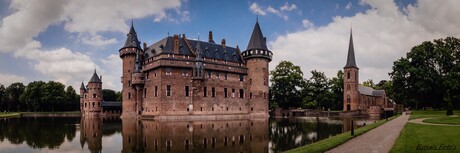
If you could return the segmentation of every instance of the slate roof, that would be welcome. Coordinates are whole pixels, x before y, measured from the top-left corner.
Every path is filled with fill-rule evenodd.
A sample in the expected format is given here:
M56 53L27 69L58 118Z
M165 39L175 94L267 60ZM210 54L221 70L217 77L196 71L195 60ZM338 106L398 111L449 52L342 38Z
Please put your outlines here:
M101 81L97 73L96 74L96 69L93 74L93 75L89 81L90 82L101 82Z
M102 101L101 106L104 107L122 107L122 102L116 101Z
M249 42L246 50L257 49L269 50L267 49L266 43L259 25L258 21L257 21L254 28Z
M352 31L351 29L350 34L349 47L348 51L347 62L344 68L349 68L351 67L358 68L356 64L354 51L353 40L352 35Z
M384 96L385 92L384 90L376 90L370 87L365 86L361 85L359 85L358 88L359 93L365 95L379 97Z
M82 90L86 90L86 89L83 82L82 81L80 89Z
M203 57L209 59L214 59L223 60L242 63L243 61L240 56L240 52L236 48L228 46L224 47L219 44L211 43L204 41L200 41L196 40L187 39L191 47L192 45L194 50L196 50L197 44L203 51ZM147 48L145 52L144 59L148 59L152 57L156 56L160 54L174 54L173 46L174 48L174 40L173 36L169 36L160 40ZM182 55L195 56L186 44L183 37L179 37L179 54Z
M127 34L127 38L126 40L123 48L127 48L132 47L141 49L140 41L138 41L137 34L135 31L134 26L133 28L133 24L132 22L131 27L129 33Z

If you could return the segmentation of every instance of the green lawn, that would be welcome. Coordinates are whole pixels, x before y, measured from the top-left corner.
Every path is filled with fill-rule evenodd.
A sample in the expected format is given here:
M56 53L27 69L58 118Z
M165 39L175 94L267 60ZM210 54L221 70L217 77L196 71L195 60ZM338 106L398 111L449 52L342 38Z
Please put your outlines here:
M63 112L20 112L23 114L81 114L81 112L79 111L67 111Z
M445 116L447 117L441 117L426 119L422 121L425 122L430 123L445 124L460 125L460 117L456 116L456 117Z
M0 118L9 117L13 117L22 115L20 114L22 113L18 113L8 112L9 113L0 112Z
M401 133L391 151L395 153L404 152L406 153L411 152L460 152L460 127L445 126L427 125L423 125L411 123L407 123Z
M435 110L437 111L431 110L425 110L427 111L422 110L420 111L412 111L412 113L409 119L410 120L420 118L427 118L438 117L442 117L447 116L446 114L446 110ZM454 115L460 115L460 110L454 110Z
M346 133L339 134L330 138L319 141L312 144L309 144L301 147L286 151L286 153L311 153L324 152L339 145L344 143L349 140L353 138L353 137L350 132L346 132ZM355 136L358 136L363 134L387 122L384 119L377 122L361 128L356 129L355 132ZM389 120L396 118L394 115L393 117L389 118Z

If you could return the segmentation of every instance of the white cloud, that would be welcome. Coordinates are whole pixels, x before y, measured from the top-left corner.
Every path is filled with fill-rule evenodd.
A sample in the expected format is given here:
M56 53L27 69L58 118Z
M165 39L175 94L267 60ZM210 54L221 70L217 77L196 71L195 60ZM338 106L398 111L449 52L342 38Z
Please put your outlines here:
M282 18L286 21L290 18L286 15L285 15L278 10L274 9L274 8L270 6L267 8L267 12L273 13L274 14Z
M255 14L258 14L264 16L262 15L266 15L266 12L262 10L263 9L259 6L258 5L258 4L254 2L254 3L251 4L249 9Z
M332 22L327 25L313 28L308 28L304 30L285 34L278 37L274 40L268 43L274 53L272 64L270 66L272 70L281 60L288 60L301 67L307 78L310 77L310 71L315 69L320 71L324 71L328 77L335 76L337 71L342 69L345 64L348 47L351 22L353 24L353 35L356 59L357 64L360 69L360 81L371 79L377 82L384 79L389 79L388 73L390 72L394 61L403 56L414 46L426 41L430 41L434 39L450 36L460 37L460 31L450 27L460 27L460 20L454 18L455 14L460 14L460 10L453 7L460 5L458 1L442 1L418 2L417 5L410 5L405 9L399 9L394 1L363 0L360 5L369 5L371 8L362 13L358 13L350 17L335 16ZM435 8L444 8L437 12ZM436 22L427 22L430 20L436 20ZM401 12L406 9L406 13Z
M103 75L103 88L106 88L116 90L121 90L121 87L120 78L122 74L121 68L122 62L118 54L112 54L107 57L108 58L102 59L101 60L101 64L102 62L104 68L100 74L98 75Z
M297 9L297 6L294 4L289 5L286 1L285 5L281 6L280 9L282 11L291 11Z
M346 10L348 10L352 7L352 3L350 2L348 2L348 3L345 7Z
M307 28L311 28L314 27L314 24L308 20L307 19L303 19L305 20L302 20L303 27Z
M16 75L15 74L5 73L0 73L0 84L4 85L5 87L5 88L11 84L15 82L23 82L23 83L28 80L25 77Z
M94 35L96 36L86 37L81 38L82 43L94 46L100 47L115 44L119 42L114 38L107 39L102 37L101 35Z

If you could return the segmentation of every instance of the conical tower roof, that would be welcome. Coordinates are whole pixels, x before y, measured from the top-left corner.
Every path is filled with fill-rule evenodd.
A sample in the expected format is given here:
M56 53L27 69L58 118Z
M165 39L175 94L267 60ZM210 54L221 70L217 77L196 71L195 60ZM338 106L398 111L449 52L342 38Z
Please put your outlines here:
M259 49L268 50L266 43L259 25L258 21L257 21L254 27L249 43L247 47L247 50L255 49Z
M101 83L101 81L97 73L96 74L96 70L95 69L93 75L89 81L91 83L92 82Z
M132 47L137 48L141 48L140 42L138 41L137 34L134 28L133 23L132 21L131 26L129 33L127 34L127 38L126 40L123 48L127 48Z
M352 68L350 67L358 68L356 64L355 57L354 48L353 43L352 30L350 30L350 35L349 46L347 60L346 64L344 68Z
M82 90L86 90L86 89L83 82L82 81L80 89Z

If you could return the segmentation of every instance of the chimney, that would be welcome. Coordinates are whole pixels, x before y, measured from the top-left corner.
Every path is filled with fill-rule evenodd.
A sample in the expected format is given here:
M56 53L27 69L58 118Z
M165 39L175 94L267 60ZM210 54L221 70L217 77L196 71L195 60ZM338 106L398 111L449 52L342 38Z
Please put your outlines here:
M223 47L226 47L226 43L225 39L222 39L221 44Z
M215 43L213 39L212 31L209 31L208 42L211 43Z
M179 37L176 33L174 36L174 49L173 47L174 54L179 54L179 45L180 47L179 42Z
M147 45L144 41L143 46L143 50L146 50L147 49Z

